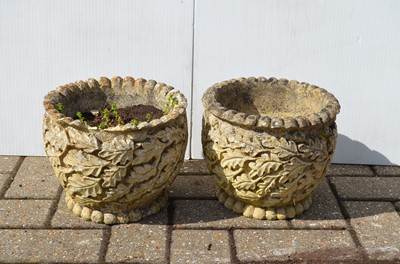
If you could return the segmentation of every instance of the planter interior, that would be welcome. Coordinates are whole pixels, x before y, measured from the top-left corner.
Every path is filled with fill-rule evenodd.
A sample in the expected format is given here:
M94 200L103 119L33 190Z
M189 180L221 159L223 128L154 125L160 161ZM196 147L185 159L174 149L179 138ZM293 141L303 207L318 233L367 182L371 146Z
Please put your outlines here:
M218 198L227 207L246 216L262 219L281 219L292 218L308 209L311 203L311 196L325 176L333 156L337 134L335 120L340 108L337 99L325 90L316 86L283 79L279 80L272 78L268 79L262 78L244 78L221 82L209 88L203 96L203 103L205 108L202 137L203 149L209 170L217 177Z
M44 100L45 114L43 126L43 133L46 153L61 184L66 191L66 200L68 208L76 215L86 220L109 224L135 222L148 215L156 213L165 205L168 189L177 175L182 164L187 142L186 99L180 92L167 85L150 80L114 77L110 79L103 77L98 80L90 79L86 82L81 81L64 85L49 93ZM128 124L102 129L90 126L73 118L78 111L85 112L101 109L107 104L115 103L119 109L124 107L142 104L150 105L168 112L160 118L138 124ZM177 100L177 104L169 110L170 99ZM56 107L59 102L64 108L61 114Z

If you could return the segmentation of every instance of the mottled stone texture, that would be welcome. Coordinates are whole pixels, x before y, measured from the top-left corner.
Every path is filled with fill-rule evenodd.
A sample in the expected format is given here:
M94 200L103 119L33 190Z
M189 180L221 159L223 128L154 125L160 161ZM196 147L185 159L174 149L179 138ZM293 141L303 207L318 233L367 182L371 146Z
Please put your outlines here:
M340 107L335 97L324 89L311 85L294 81L259 78L244 78L216 84L208 89L203 96L203 103L205 108L202 137L203 149L209 170L218 177L218 186L221 190L217 197L227 207L246 216L261 219L281 219L292 218L308 209L311 203L310 196L316 189L326 174L333 156L337 136L335 119Z
M147 215L157 213L165 204L167 190L179 172L182 165L187 142L186 99L180 92L167 85L150 80L114 77L110 80L103 77L98 80L91 79L86 82L81 81L62 86L48 94L44 99L45 115L43 125L43 135L46 153L62 186L66 191L67 207L76 215L86 220L108 224L134 222ZM85 112L101 109L106 103L114 103L120 108L141 104L151 105L164 111L163 117L138 124L128 124L105 128L90 127L82 121L72 119L78 111ZM60 102L64 109L59 113L57 106Z
M231 263L229 240L228 239L228 232L223 230L209 230L205 231L199 230L176 230L172 233L171 256L171 264L190 263L196 263L200 264L205 263Z

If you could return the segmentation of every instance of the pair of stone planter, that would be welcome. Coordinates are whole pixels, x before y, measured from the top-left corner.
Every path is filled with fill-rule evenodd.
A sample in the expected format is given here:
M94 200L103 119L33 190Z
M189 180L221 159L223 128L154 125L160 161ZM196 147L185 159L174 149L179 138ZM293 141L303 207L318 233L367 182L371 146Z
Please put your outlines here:
M98 80L90 79L86 82L81 81L62 86L46 95L44 102L45 112L43 131L46 153L62 186L66 191L67 206L74 214L86 220L109 224L135 222L148 215L156 213L166 204L168 189L176 177L182 164L187 142L186 99L180 92L165 84L139 79L114 77L110 80L103 77ZM208 167L218 180L218 199L227 207L246 216L261 219L282 219L291 218L307 210L311 203L311 195L318 186L325 175L332 158L336 139L335 117L339 110L339 104L334 97L323 89L307 84L293 81L259 78L242 78L217 84L208 89L202 98L205 107L202 137L203 148ZM171 97L178 102L167 114L158 119L136 125L130 124L102 129L88 125L72 118L77 111L88 111L101 108L107 102L115 102L119 108L141 104L146 104L164 110ZM64 106L63 114L56 109L59 102Z

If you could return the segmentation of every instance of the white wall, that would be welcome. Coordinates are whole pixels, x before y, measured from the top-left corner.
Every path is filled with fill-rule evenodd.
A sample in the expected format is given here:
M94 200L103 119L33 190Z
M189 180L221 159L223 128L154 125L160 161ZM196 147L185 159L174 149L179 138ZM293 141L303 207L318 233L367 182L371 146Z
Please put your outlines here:
M117 75L122 77L129 76L151 79L169 84L182 91L189 100L191 96L192 44L193 0L183 1L175 0L169 1L91 0L87 1L73 0L66 1L44 0L1 0L0 5L0 74L1 86L0 109L1 117L0 154L37 155L44 155L41 133L42 116L44 112L42 105L43 95L60 85L73 81L103 76L111 77ZM189 157L189 148L186 155Z
M278 0L260 1L202 0L196 2L195 31L194 76L193 127L193 142L199 142L202 110L201 97L206 88L219 81L238 77L259 76L286 78L307 82L321 86L332 92L340 101L342 109L337 122L340 135L334 162L342 163L386 164L395 163L400 164L400 91L399 87L400 67L400 1L394 0L338 0L334 1L314 0ZM192 156L201 158L201 148L193 148Z
M44 155L41 136L42 98L49 91L67 82L101 76L128 75L165 82L183 91L189 101L193 97L193 110L188 108L193 124L191 147L188 148L187 157L202 158L200 137L202 108L200 99L206 88L219 81L244 76L258 76L286 78L309 82L325 88L337 96L342 106L342 110L338 117L339 138L334 162L342 163L381 164L400 164L400 117L400 93L397 78L400 74L400 0L338 0L334 1L318 0L184 0L180 1L144 0L133 1L125 0L113 1L109 0L69 1L41 0L1 0L0 8L0 155Z

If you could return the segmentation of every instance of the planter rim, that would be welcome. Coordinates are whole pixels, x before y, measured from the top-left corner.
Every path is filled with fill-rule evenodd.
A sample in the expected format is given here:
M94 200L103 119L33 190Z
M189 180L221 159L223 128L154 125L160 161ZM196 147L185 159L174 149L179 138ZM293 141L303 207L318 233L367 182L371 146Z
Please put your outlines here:
M299 82L295 80L279 79L273 77L269 78L261 77L257 78L253 77L246 78L242 77L240 78L228 80L217 83L207 89L202 98L203 105L207 111L219 118L228 122L243 126L248 126L256 128L279 129L292 129L318 126L324 124L328 124L336 120L336 116L340 111L340 104L333 94L320 87L303 82ZM284 117L270 116L259 114L250 114L227 108L217 101L216 94L218 90L223 88L230 84L253 84L258 82L268 84L279 84L291 89L299 89L305 92L312 92L317 94L324 99L324 105L319 112L315 112L305 115L299 115L295 117Z
M106 77L101 77L97 80L93 78L90 78L86 81L78 81L60 86L54 90L50 91L44 98L43 105L46 113L57 122L80 129L87 129L90 131L104 131L115 132L132 131L152 128L169 122L175 119L179 116L186 113L187 100L182 93L171 86L151 80L140 78L135 79L129 76L128 76L123 79L119 76L115 76L110 79ZM78 119L74 119L59 112L56 107L63 97L66 97L71 94L93 89L119 89L125 85L133 86L132 89L136 88L136 82L143 87L145 86L149 89L157 90L161 96L167 97L171 95L178 100L178 104L172 108L168 114L164 115L160 118L151 120L150 122L144 121L137 125L128 123L121 126L119 125L103 129L87 125Z

